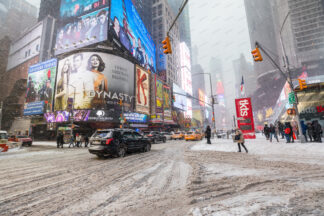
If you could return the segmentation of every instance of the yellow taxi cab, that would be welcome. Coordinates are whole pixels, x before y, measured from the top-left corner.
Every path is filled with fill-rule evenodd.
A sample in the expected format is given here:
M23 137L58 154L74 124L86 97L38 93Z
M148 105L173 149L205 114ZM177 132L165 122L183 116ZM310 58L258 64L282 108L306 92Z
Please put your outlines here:
M180 131L181 132L176 132L171 136L171 140L175 140L179 139L180 140L184 139L184 133Z
M185 136L185 139L186 141L191 140L195 141L200 140L202 140L202 136L201 133L197 132L187 132Z

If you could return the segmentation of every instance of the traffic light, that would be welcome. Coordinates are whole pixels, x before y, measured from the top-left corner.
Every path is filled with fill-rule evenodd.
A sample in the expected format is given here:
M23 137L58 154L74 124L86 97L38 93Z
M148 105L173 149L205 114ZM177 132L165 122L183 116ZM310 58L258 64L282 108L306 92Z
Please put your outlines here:
M118 104L121 106L123 106L123 101L121 100L119 100Z
M253 52L251 52L253 56L255 62L260 61L260 62L264 60L263 59L260 51L258 47L257 47L253 50L251 51Z
M164 51L162 51L166 54L172 54L172 50L169 36L167 36L164 41L162 41Z
M302 90L308 87L307 86L307 85L305 80L299 79L298 78L300 90Z
M296 115L296 110L292 108L288 109L287 110L287 114L290 115Z

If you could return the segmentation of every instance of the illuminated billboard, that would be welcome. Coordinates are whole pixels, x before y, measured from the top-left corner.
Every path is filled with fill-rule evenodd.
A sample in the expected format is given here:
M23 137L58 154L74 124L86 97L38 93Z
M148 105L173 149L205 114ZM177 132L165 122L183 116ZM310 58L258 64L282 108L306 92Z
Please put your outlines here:
M24 115L34 115L43 114L45 110L45 112L51 112L52 110L53 99L54 93L53 89L54 89L57 65L57 59L52 59L47 61L30 66L28 72L27 88L25 104L24 105Z
M166 85L163 85L163 104L164 116L172 117L171 116L171 108L170 87Z
M181 74L181 79L182 83L181 87L185 90L185 92L191 95L193 94L192 89L192 81L191 68L190 51L188 47L185 42L181 42L180 45L180 56Z
M186 113L184 113L186 118L192 118L193 115L192 110L192 100L187 98L187 108L185 112Z
M81 52L69 56L59 61L57 78L56 83L55 105L54 106L55 110L67 110L67 98L73 98L74 109L102 109L106 110L113 109L120 109L118 102L122 99L125 112L126 111L133 111L134 105L134 64L123 58L111 54L96 52Z
M156 113L162 113L163 111L163 82L161 80L157 79L156 80Z
M140 113L148 114L149 116L150 112L150 93L149 89L150 85L150 73L146 71L142 68L137 65L136 66L136 111Z
M75 17L79 17L83 15L88 14L92 12L107 6L109 2L109 0L61 0L60 11L60 18L62 19L66 19Z
M58 25L55 48L54 49L56 55L96 43L107 40L108 22L108 18L109 8L107 7L79 17L74 19L70 19L62 22Z
M199 102L200 106L203 106L204 108L205 104L205 94L203 90L199 89L198 90L198 94Z
M186 92L177 85L174 82L173 85L173 94L175 98L175 101L173 102L173 106L179 109L186 111L187 107L187 99L185 95L186 95Z
M114 39L119 41L133 56L136 60L137 59L140 65L147 70L149 70L154 73L156 72L156 48L154 43L141 18L140 17L131 0L111 0L111 25L109 29Z

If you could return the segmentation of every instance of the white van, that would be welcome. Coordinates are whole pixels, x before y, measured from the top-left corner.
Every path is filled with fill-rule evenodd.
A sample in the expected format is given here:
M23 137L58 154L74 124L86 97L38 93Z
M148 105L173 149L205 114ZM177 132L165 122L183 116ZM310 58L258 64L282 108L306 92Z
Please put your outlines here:
M0 129L0 144L7 144L8 142L8 135L6 131L1 131Z

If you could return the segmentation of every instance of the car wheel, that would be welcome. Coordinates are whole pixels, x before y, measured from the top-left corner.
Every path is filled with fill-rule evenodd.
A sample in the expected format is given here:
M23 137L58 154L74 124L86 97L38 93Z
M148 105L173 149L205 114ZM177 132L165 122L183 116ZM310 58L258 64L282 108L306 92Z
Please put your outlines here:
M187 139L186 141L188 141Z
M166 138L163 138L162 142L163 141L164 144L166 142Z
M32 142L30 142L29 141L28 146L32 146Z
M144 152L149 152L151 149L151 144L147 143L144 149Z
M156 142L156 140L154 138L152 142L154 145Z
M117 156L120 157L125 157L126 153L126 151L125 147L121 146L120 145L117 151Z

